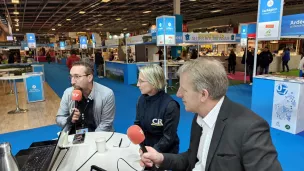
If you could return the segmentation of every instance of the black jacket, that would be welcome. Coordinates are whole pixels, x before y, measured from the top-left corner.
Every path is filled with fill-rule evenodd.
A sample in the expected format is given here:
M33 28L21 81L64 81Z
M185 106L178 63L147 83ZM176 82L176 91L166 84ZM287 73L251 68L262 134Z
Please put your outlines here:
M206 166L205 171L283 171L278 160L278 155L270 137L270 129L268 123L250 110L242 106L231 101L226 96L221 107L215 126L207 157ZM192 171L198 161L197 154L200 142L200 138L202 133L202 128L196 123L197 115L195 115L192 124L190 142L190 146L187 152L179 154L171 154L165 153L163 162L160 169L180 171Z
M145 140L143 144L146 146L150 146L154 147L157 151L161 152L170 153L179 153L179 139L177 133L177 128L179 123L180 115L180 107L178 103L169 95L163 91L159 91L155 96L141 95L137 104L137 108L135 124L140 126L144 132L145 136Z
M270 62L271 64L273 60L273 56L271 52L270 51L264 52L264 51L260 53L259 58L259 65L264 68L265 67L270 65Z

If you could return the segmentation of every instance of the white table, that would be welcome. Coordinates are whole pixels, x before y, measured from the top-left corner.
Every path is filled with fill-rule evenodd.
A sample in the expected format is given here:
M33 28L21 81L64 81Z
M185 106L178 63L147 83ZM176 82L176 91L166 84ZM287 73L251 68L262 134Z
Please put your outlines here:
M21 109L19 108L18 95L17 91L16 80L21 79L27 78L29 76L23 75L19 76L10 76L0 77L0 80L13 80L14 87L14 91L16 102L16 109L8 112L8 114L11 114L24 113L28 111L27 109Z
M10 74L10 72L16 71L21 69L19 68L7 68L5 69L0 69L0 72L7 72L8 74L9 76ZM12 88L11 82L9 79L10 90L11 88L10 92L6 93L9 94L14 94L14 92Z
M127 135L119 133L114 133L111 139L106 143L107 149L106 153L96 153L79 171L90 171L91 165L95 165L108 171L117 171L117 162L119 158L123 158L125 160L133 167L137 170L143 170L139 163L140 159L139 152L139 146L131 143L127 136ZM68 138L68 142L69 142L67 146L71 146L65 157L59 167L57 171L74 171L78 169L89 157L97 151L95 140L101 137L105 137L108 140L112 134L112 132L87 132L85 138L84 144L73 146L71 142L72 142L74 136L70 135ZM127 165L123 160L119 160L118 164L119 170L124 171L135 171ZM121 148L117 147L122 137L122 141Z

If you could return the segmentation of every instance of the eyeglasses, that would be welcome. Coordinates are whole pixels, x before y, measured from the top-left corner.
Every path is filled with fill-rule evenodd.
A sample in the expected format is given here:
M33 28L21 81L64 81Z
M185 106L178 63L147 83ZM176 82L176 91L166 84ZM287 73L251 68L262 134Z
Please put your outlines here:
M84 75L73 75L75 76L69 75L69 77L70 79L75 78L73 79L77 80L82 77L90 75L91 74L88 74Z
M147 81L143 81L145 80L138 79L138 83L141 84L145 82L149 82Z

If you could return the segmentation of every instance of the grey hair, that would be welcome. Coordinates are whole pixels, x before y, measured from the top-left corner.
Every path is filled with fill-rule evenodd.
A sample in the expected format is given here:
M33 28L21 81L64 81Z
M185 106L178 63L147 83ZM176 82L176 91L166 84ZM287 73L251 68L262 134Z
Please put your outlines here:
M212 100L218 100L221 98L226 94L229 84L228 78L224 67L222 63L214 58L210 58L204 57L205 58L200 58L186 62L185 64L180 67L177 74L180 76L183 73L188 73L190 78L192 81L194 91L195 91L199 92L203 90L207 90Z
M165 88L166 84L165 77L163 69L159 65L155 64L150 64L152 65L147 65L140 68L139 71L151 85L155 88L159 90L163 90Z

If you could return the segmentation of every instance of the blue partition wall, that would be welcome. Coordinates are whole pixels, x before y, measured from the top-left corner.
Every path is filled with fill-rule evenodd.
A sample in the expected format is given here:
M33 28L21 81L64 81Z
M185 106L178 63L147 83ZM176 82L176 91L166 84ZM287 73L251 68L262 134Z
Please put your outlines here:
M123 82L125 83L123 84L136 84L137 82L137 75L138 71L137 66L136 64L131 64L114 62L110 62L106 61L105 67L106 73L106 77Z

